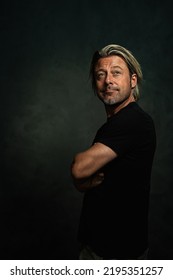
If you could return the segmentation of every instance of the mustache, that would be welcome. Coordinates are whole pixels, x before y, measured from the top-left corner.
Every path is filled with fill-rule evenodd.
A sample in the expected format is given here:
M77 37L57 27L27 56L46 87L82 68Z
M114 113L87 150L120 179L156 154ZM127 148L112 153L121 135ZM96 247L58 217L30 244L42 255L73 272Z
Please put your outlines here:
M120 87L116 86L109 85L105 87L100 91L102 92L114 90L119 90L119 88Z

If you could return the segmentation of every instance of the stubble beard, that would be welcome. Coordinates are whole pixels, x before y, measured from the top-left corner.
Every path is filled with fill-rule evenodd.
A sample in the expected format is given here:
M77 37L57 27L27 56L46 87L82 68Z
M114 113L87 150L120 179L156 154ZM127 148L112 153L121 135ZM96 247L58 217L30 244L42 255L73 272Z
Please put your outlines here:
M104 104L108 106L113 106L119 103L115 98L109 99L103 99L105 98L101 99Z
M121 93L119 91L117 92L115 97L111 96L111 95L107 97L106 94L102 93L103 94L98 96L100 100L105 104L103 105L110 107L108 106L112 107L115 106L115 107L127 100L129 98L130 94L129 94L122 96L121 97Z
M116 96L112 96L113 94L113 93L107 96L107 92L106 94L105 91L100 91L100 94L98 94L99 99L103 102L105 106L111 106L109 107L117 106L125 101L129 98L130 94L130 89L128 93L124 93L124 95L121 91L120 88L116 87L116 89L114 86L114 90L116 90Z

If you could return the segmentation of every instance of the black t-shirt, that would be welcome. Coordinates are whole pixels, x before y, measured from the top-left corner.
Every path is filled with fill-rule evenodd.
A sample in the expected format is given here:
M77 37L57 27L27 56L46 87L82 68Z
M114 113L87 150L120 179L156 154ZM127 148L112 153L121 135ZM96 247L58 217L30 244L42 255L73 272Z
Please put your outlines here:
M80 241L87 245L91 246L96 253L106 259L124 259L137 258L148 247L148 211L149 201L150 181L153 158L155 150L156 142L155 130L153 122L150 116L142 110L136 102L132 102L108 119L106 123L98 130L93 143L99 142L109 147L117 153L118 157L106 165L102 170L104 173L104 181L98 186L87 191L84 196L78 236Z

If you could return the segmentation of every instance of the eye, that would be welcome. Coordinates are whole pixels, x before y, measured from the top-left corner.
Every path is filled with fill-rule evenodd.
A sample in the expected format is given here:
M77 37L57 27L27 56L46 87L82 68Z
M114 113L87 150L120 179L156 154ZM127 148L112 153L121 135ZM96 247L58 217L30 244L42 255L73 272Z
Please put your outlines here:
M121 74L121 71L117 70L112 72L113 76L117 76Z
M105 73L103 72L99 72L97 73L96 74L96 79L99 80L103 78L104 76L105 78Z

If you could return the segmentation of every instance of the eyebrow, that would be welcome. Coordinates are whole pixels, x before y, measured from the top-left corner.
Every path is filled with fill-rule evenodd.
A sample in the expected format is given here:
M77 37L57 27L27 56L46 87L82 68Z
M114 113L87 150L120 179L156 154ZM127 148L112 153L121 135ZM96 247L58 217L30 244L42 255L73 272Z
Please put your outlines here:
M118 65L114 65L116 66L112 66L111 69L112 69L118 68L122 70L124 69L120 66ZM105 69L103 68L99 68L95 70L96 73L100 71L103 71L104 73Z
M121 66L117 65L110 67L113 68L119 68L123 70L123 68Z

